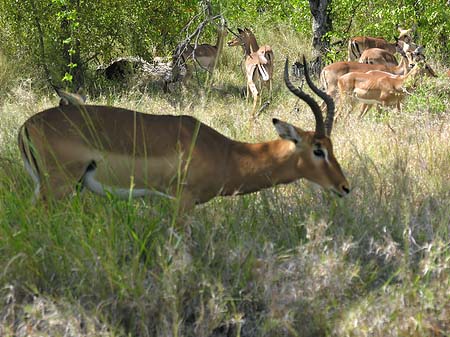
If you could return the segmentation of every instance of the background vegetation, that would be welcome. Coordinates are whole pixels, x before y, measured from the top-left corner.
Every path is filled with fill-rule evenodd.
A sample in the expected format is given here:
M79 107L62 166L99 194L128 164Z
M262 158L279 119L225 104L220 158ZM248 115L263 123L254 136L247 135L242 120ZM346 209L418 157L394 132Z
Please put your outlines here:
M450 83L444 72L449 68L448 43L441 41L441 34L449 34L448 7L437 1L404 1L400 3L333 1L333 42L364 33L388 37L396 35L395 24L417 25L417 42L426 43L426 56L439 78L425 79L406 100L402 114L390 109L378 116L374 111L361 121L353 116L336 124L332 137L336 154L353 188L349 197L340 200L303 181L245 196L217 199L197 208L186 220L186 229L173 226L173 203L158 199L124 201L87 194L60 201L48 208L31 204L32 183L25 171L16 145L17 129L32 114L57 104L57 97L48 89L47 70L54 81L62 81L66 73L71 74L70 61L83 69L84 82L91 104L109 104L157 114L192 114L229 137L247 141L258 141L276 138L270 119L275 116L309 130L315 120L308 108L285 90L280 72L286 56L293 60L302 53L310 54L310 10L306 1L249 1L229 0L212 4L215 13L222 12L231 27L251 26L260 42L270 44L276 53L274 99L256 122L250 122L250 107L240 93L244 82L239 66L242 51L225 47L221 64L213 78L213 87L203 86L204 75L172 93L165 93L150 85L139 91L112 84L108 86L95 73L96 66L116 56L137 55L148 59L169 53L182 35L181 29L199 9L197 1L20 1L0 0L0 336L381 336L450 336ZM213 41L214 26L204 34L205 41ZM336 46L330 58L345 57ZM43 37L44 54L39 41Z
M19 63L25 76L43 79L50 77L57 86L64 82L64 86L93 87L95 70L99 65L109 63L115 56L139 56L149 61L154 57L168 55L183 38L182 29L199 12L205 1L193 0L174 0L168 1L136 0L90 1L74 0L25 1L0 0L0 49L4 56ZM383 36L391 40L398 34L396 25L415 28L415 42L424 45L441 62L448 62L450 26L450 5L438 0L405 0L394 2L379 0L361 1L341 0L328 3L328 9L332 22L332 28L328 37L334 47L329 51L329 57L334 60L345 56L340 51L345 51L348 37L358 35ZM306 37L311 37L311 17L308 0L277 1L273 0L226 0L211 3L211 13L222 14L228 20L230 28L236 31L236 27L260 25L265 27L264 31L273 31L273 26L282 23ZM215 25L210 25L204 35L205 40L210 40L215 33ZM201 15L194 22L201 20Z

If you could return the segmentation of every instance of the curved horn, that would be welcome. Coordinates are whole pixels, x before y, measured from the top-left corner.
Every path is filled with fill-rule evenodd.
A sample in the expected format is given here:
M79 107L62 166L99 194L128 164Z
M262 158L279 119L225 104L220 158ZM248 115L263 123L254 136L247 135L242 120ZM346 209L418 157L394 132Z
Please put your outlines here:
M329 136L331 133L333 124L335 109L335 105L333 99L327 94L323 91L318 88L312 81L309 75L309 72L307 68L306 59L303 54L303 65L305 72L305 78L308 85L314 93L323 99L326 104L327 108L327 113L325 121L325 125L326 133Z
M317 137L321 138L325 136L325 130L324 126L323 117L319 106L315 100L310 96L302 91L291 83L289 79L289 68L288 64L289 64L288 58L286 58L285 66L284 71L284 77L285 83L289 90L295 95L307 103L310 107L314 115L316 123L316 127L315 132Z

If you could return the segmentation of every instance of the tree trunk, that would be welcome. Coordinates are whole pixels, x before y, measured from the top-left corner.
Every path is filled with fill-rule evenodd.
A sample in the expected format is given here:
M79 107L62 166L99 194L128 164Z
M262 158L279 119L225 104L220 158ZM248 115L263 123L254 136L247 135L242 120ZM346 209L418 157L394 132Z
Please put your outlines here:
M312 41L313 49L313 60L311 63L311 73L319 74L322 68L323 62L323 57L329 49L330 41L325 35L332 29L332 22L331 17L329 13L331 9L331 0L309 0L310 8L313 19L312 25L313 37Z
M39 65L43 67L47 80L50 80L51 78L50 72L48 68L46 57L44 41L44 34L40 23L40 19L34 0L30 0L30 2L35 23L35 26L38 33L39 48L40 56Z
M70 23L65 17L61 23L61 42L63 46L62 54L64 61L68 66L71 63L76 64L76 67L68 70L69 73L73 76L72 81L70 84L71 90L75 92L84 85L84 68L81 57L80 52L80 43L79 39L75 38L71 30L73 23ZM79 12L79 0L70 0L71 7L76 9L77 12ZM69 44L64 44L63 41L71 37L74 40ZM69 11L69 8L65 5L60 9L64 12ZM74 52L72 54L69 50L73 48Z

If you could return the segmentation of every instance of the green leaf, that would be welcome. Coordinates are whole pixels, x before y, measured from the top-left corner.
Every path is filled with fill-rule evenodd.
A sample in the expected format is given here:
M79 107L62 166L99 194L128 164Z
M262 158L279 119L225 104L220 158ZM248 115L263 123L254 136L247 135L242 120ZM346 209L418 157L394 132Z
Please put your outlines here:
M73 76L70 74L66 72L63 78L62 79L63 82L67 82L71 83L73 79Z

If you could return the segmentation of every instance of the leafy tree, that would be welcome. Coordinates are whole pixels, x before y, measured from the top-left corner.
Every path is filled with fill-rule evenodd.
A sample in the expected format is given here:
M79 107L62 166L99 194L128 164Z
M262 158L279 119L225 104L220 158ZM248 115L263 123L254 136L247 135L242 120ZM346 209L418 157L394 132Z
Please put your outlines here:
M82 85L84 72L88 62L95 60L99 62L107 62L115 56L138 55L150 60L155 50L161 53L167 53L174 45L182 28L195 12L199 3L195 0L156 1L152 0L107 0L92 1L72 0L51 0L47 1L27 0L18 1L12 0L0 0L0 39L4 53L11 58L18 58L30 65L36 65L44 72L46 77L51 77L56 82L60 81L73 82L72 87Z

